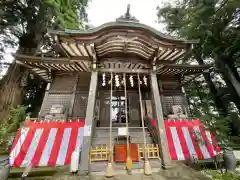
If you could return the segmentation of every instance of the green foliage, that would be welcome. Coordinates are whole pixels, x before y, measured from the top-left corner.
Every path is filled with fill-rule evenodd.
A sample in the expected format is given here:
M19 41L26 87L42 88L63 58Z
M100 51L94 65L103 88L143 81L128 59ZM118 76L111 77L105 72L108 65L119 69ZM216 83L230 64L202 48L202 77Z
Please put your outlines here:
M89 0L0 0L0 72L4 65L3 60L7 49L13 49L17 50L18 47L22 54L24 49L27 50L28 55L33 55L40 42L44 43L40 49L44 47L53 54L56 53L51 51L55 45L50 36L46 35L47 29L50 28L56 29L73 28L84 28L83 22L87 20L86 8ZM20 100L16 103L22 103L22 99L24 99L24 104L33 106L27 110L34 110L34 105L38 106L41 98L43 86L40 81L36 79L32 80L34 84L27 82L27 86L24 90L21 86L21 93L13 93L13 96L19 96L24 94L25 98L17 97L13 97L11 101ZM16 86L11 84L18 84L20 81L14 82L10 77L14 77L15 74L20 80L25 73L21 73L19 74L14 71L10 69L5 77L9 77L9 80L4 80L8 78L1 79L0 86L5 87L6 83L10 83L12 88ZM25 69L21 67L13 65L14 69L19 69L16 72L25 71ZM13 102L7 102L4 110L8 111L9 107L8 106ZM0 101L6 101L3 97ZM1 109L0 113L6 112ZM5 105L5 102L0 102L1 104ZM4 67L5 69L9 67L8 65ZM2 96L4 96L4 92L2 90Z
M240 177L239 176L235 176L232 174L227 172L223 173L221 173L216 170L208 169L209 168L204 168L202 172L205 174L206 174L212 177L213 180L240 180Z
M16 47L19 41L21 47L22 45L29 46L29 48L35 48L43 36L46 32L48 28L54 28L58 29L69 28L84 28L83 23L85 21L87 21L86 7L88 3L88 0L24 0L26 1L18 0L0 0L0 53L0 61L3 56L6 49L10 47Z
M85 8L87 5L88 1L86 0L46 0L46 3L55 8L53 10L54 14L55 28L68 28L72 29L77 28L83 28L84 26L82 22L83 20L86 21L87 21L87 17Z
M25 120L27 115L26 112L27 107L25 106L20 106L20 105L15 108L11 108L10 113L8 119L4 121L4 123L0 125L0 144L6 143L9 139L9 137L14 136L16 132L21 126Z
M222 173L218 173L213 176L213 180L240 180L240 177L238 176L234 176L234 175L230 173L226 173L220 174Z
M228 114L222 114L216 107L214 103L212 95L209 91L208 86L207 88L205 83L200 81L195 81L195 83L193 83L187 88L185 88L190 107L191 114L193 119L200 119L207 129L211 130L210 131L215 133L215 136L217 140L217 142L228 142L233 129L232 128L231 126L233 122L234 118L235 118L236 122L239 118L238 116L233 118L234 114L236 115L236 113L229 108L228 110ZM202 87L197 85L202 84Z
M240 0L225 0L221 1L215 0L176 0L174 4L169 3L157 8L157 14L159 22L165 23L167 29L170 33L186 39L199 39L199 45L195 45L192 52L192 57L190 58L183 59L183 63L188 63L195 60L202 65L209 61L211 61L214 68L212 72L208 74L204 74L201 78L196 79L190 84L186 91L188 96L191 113L194 118L203 119L205 124L216 132L221 132L221 136L216 136L219 137L229 135L229 128L233 123L233 118L232 113L229 109L230 102L234 102L239 111L240 109L240 95L238 92L240 85L240 79L236 67L239 63L240 48L240 8ZM239 122L239 117L235 117L236 122Z

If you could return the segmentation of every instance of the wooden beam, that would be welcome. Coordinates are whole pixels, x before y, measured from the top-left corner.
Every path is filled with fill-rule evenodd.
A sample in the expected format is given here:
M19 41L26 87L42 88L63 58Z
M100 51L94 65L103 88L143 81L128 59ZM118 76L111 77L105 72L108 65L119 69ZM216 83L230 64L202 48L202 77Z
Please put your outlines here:
M49 70L49 69L40 65L38 65L34 64L36 63L32 64L28 62L24 62L18 61L21 62L23 64L24 64L31 67L32 68L36 68L45 70Z
M165 67L174 68L209 68L213 66L211 65L197 65L183 64L166 64Z
M153 53L152 57L151 58L150 57L151 65L155 66L156 65L156 61L158 57L157 57L160 51L161 51L160 48L161 47L157 47Z
M19 54L15 54L12 56L14 56L19 59L17 60L24 61L34 62L51 63L55 64L68 63L80 61L90 61L89 57L87 56L85 56L75 57L71 59L67 58L57 58L45 57L41 57L31 56Z
M107 62L111 62L109 63L113 62L118 63L118 62L123 63L129 63L136 64L140 63L141 64L145 64L150 65L150 61L149 60L141 59L131 58L129 61L129 58L123 58L121 57L117 58L119 57L116 57L112 58L102 58L97 61L101 63Z
M144 69L140 69L136 70L130 69L116 68L117 69L105 68L100 68L96 70L99 72L107 72L122 73L127 73L134 74L138 73L143 74L148 74L152 71L149 69L150 70Z
M34 75L38 76L45 81L50 82L51 80L51 73L50 71L50 76L49 76L48 72L49 73L47 69L42 68L38 67L36 67L23 63L20 61L16 60L16 63L21 65L29 69ZM45 74L47 76L48 76L48 79L45 78L38 73L36 72L38 71L42 71L40 70L45 71L46 71ZM39 69L36 71L32 69L34 69ZM50 77L50 80L49 78Z
M170 61L166 60L157 60L156 62L156 66L159 65L169 65Z
M56 43L64 54L69 58L70 58L69 54L67 53L60 43L57 35L54 35L54 39Z
M93 59L93 63L96 63L97 61L97 52L96 54L94 43L92 43L91 45L90 43L91 55Z
M90 56L75 56L73 57L69 60L76 61L93 61L88 57Z

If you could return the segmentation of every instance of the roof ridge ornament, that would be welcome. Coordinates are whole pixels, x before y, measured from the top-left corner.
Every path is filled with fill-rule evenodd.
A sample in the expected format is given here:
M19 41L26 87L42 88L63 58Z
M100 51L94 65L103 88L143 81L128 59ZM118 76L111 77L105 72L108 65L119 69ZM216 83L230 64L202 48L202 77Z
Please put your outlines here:
M118 22L139 22L139 20L135 18L135 17L130 14L130 4L127 5L127 10L125 14L120 16L120 17L115 20Z

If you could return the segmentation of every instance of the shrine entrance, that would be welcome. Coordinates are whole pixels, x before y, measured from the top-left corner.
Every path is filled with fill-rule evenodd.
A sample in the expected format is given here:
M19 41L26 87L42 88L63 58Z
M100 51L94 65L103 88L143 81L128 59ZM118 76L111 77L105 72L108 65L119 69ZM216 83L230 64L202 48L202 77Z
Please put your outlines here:
M99 127L110 127L110 118L112 123L112 127L126 127L126 117L129 127L141 127L142 125L141 119L140 104L138 85L138 80L136 74L125 74L126 82L126 91L124 87L123 73L114 73L112 83L112 90L111 91L110 77L110 73L101 73L98 78L99 79L98 84L98 98L100 107L99 108ZM151 90L148 84L148 80L146 75L141 75L140 78L141 94L142 92L143 96ZM145 112L145 106L144 108L144 114ZM111 101L111 106L109 105ZM112 97L111 95L112 92Z
M145 107L142 107L142 95L150 89L148 81L147 75L141 74L111 73L109 73L103 73L99 74L98 89L98 99L100 102L100 107L99 128L105 128L107 132L105 136L109 138L109 151L111 157L113 161L117 163L121 163L126 162L127 159L131 159L132 162L139 162L139 151L138 145L144 143L143 138L145 131L143 120L144 115L145 117Z

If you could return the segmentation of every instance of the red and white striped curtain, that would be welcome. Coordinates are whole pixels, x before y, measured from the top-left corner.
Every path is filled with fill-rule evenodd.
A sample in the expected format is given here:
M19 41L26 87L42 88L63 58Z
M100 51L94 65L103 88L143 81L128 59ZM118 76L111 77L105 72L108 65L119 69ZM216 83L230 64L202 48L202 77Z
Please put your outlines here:
M216 154L217 152L221 152L212 133L204 129L199 120L191 120L193 121L185 120L165 120L164 123L165 125L166 135L168 143L170 155L172 160L188 160L190 156L194 156L198 158L200 160L205 160L213 158ZM152 124L156 129L156 120L152 120Z
M73 151L82 147L85 123L82 119L81 121L67 122L36 122L36 123L28 121L17 133L10 152L10 162L11 166L24 167L31 163L34 166L56 166L69 165ZM166 137L168 142L169 150L172 160L187 160L192 155L197 156L198 160L210 159L216 155L220 150L212 133L206 131L198 120L191 121L185 120L165 120ZM152 124L156 127L156 120L152 120Z
M78 147L79 149L82 145L85 121L76 121L74 122L53 122L49 123L45 122L44 123L36 122L27 122L25 127L21 128L17 133L10 152L10 162L11 166L24 167L30 163L34 166L54 166L69 165L72 153Z

